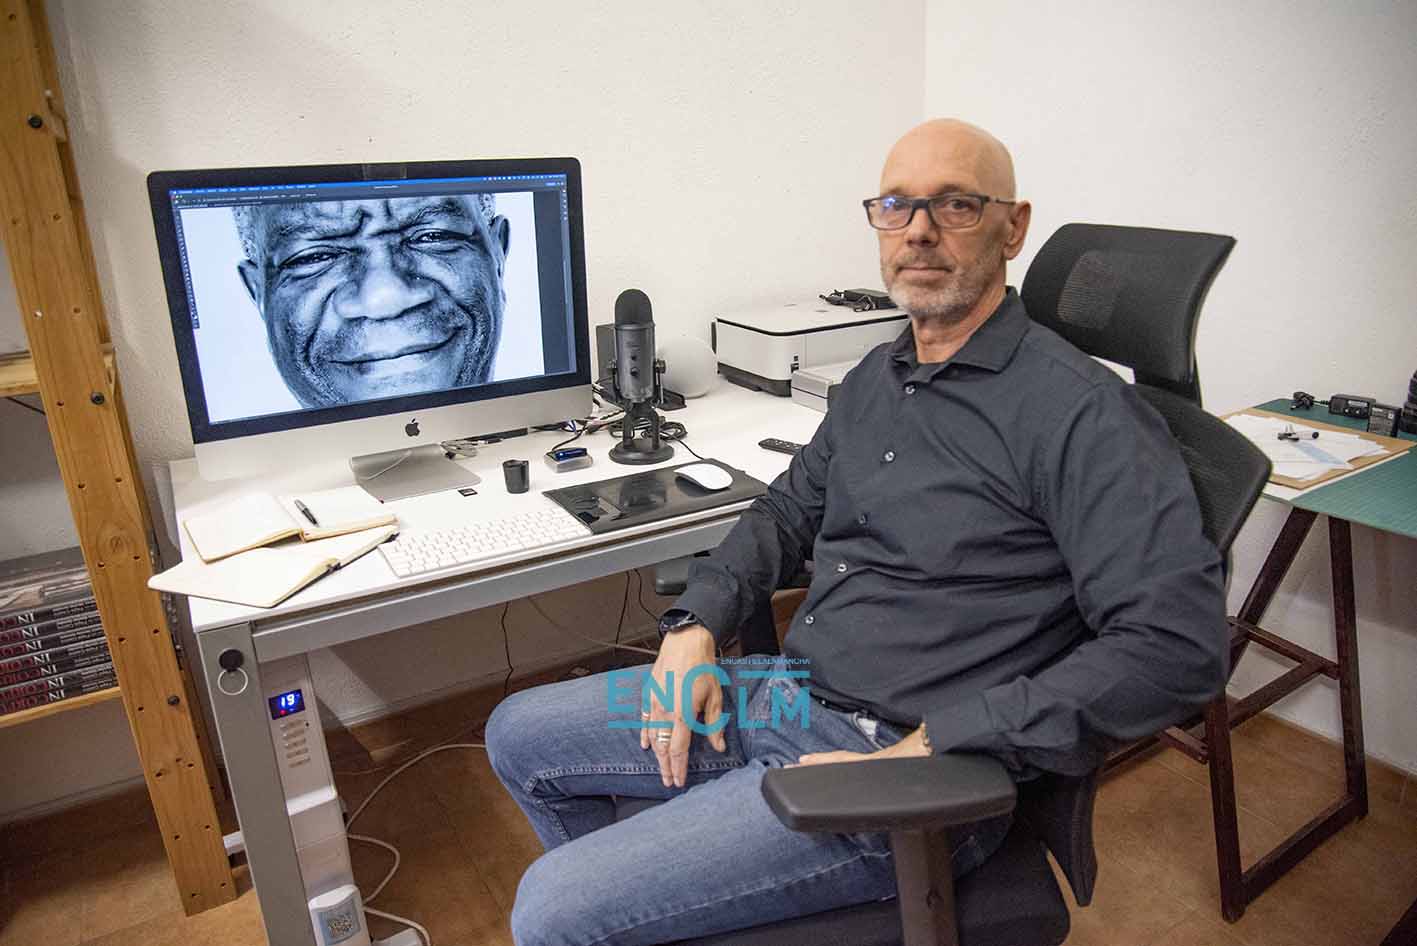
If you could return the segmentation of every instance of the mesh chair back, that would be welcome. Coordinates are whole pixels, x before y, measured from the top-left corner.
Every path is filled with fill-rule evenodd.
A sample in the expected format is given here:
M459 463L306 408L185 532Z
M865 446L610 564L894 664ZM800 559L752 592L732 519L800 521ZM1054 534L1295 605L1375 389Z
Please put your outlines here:
M1262 490L1271 470L1270 462L1260 449L1229 425L1173 393L1145 385L1138 385L1137 390L1163 417L1177 442L1186 465L1201 509L1203 531L1221 553L1226 554Z
M1049 239L1029 266L1021 292L1029 317L1055 331L1084 352L1133 369L1137 382L1167 389L1200 404L1199 380L1194 357L1194 344L1198 315L1212 281L1235 244L1233 237L1203 233L1089 224L1066 224Z

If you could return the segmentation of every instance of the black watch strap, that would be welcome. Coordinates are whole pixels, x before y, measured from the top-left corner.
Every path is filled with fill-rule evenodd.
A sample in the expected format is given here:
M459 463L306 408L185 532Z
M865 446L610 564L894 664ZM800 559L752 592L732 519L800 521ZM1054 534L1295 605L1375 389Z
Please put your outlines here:
M670 632L701 623L694 613L682 608L672 608L663 613L659 621L658 626L659 635L662 640Z

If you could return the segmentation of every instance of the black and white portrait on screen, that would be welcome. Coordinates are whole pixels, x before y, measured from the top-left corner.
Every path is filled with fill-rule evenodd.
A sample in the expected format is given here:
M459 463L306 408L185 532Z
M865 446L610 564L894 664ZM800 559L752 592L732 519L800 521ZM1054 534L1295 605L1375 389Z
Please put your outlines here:
M377 400L543 373L532 194L517 193L437 195L368 200L295 202L182 210L182 223L197 310L196 341L211 422Z

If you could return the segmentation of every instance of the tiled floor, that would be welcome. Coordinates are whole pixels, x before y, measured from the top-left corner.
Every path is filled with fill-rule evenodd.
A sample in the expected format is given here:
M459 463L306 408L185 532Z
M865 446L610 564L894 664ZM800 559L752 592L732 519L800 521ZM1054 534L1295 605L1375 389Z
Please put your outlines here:
M1417 895L1417 781L1374 766L1371 773L1372 814L1328 842L1251 906L1239 924L1220 921L1206 770L1177 754L1161 752L1107 779L1099 795L1096 823L1101 875L1092 906L1074 910L1072 946L1375 946ZM264 941L256 899L240 871L240 898L196 917L184 917L146 801L140 793L0 834L0 946L260 946ZM451 750L434 755L392 783L360 818L352 830L382 838L402 849L403 869L373 905L420 920L431 929L436 946L511 946L506 923L519 875L539 851L539 844L476 750ZM1339 790L1339 756L1332 746L1263 716L1238 731L1234 749L1240 780L1241 823L1247 858L1304 822ZM395 764L486 715L491 698L481 693L331 737L341 790L357 804ZM384 874L391 855L376 847L354 844L356 875L366 891ZM396 927L376 918L374 934L389 935Z

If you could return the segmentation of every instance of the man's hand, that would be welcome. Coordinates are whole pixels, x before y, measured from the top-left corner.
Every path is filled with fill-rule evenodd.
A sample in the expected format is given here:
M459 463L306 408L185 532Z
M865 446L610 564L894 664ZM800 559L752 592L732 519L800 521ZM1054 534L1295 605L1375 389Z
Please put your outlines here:
M695 666L716 664L714 641L709 631L699 624L670 632L665 637L652 670L653 677L662 692L669 692L665 684L668 673L673 675L673 707L667 709L651 694L648 721L673 720L673 729L642 726L640 741L642 749L653 749L658 761L664 787L683 787L686 783L689 748L692 734L683 715L683 682ZM691 698L692 716L710 727L717 722L722 712L722 691L719 681L713 674L701 672L694 678ZM719 752L726 751L726 742L721 729L708 736L709 744ZM663 733L672 733L666 741Z
M919 728L890 747L871 753L861 753L846 751L837 751L805 754L799 757L799 765L814 765L880 759L916 757L923 757L930 754L926 749Z

